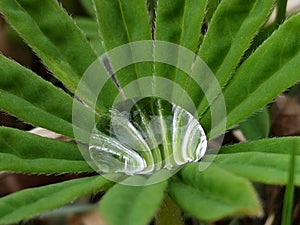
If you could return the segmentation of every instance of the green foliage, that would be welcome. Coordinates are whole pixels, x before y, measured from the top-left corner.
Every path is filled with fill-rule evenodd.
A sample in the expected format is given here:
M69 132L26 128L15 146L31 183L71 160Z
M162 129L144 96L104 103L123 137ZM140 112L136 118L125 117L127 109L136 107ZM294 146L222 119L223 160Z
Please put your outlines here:
M261 30L274 5L275 0L224 0L220 1L180 0L82 0L81 2L91 17L70 17L56 0L0 0L0 10L9 23L33 50L46 66L65 86L72 94L66 93L40 78L36 74L0 54L0 109L30 124L48 129L74 139L72 123L72 97L82 76L90 64L94 62L98 56L111 49L130 42L155 39L179 44L198 54L211 69L223 90L227 111L227 129L238 124L249 141L268 136L269 120L266 109L252 117L248 117L263 108L279 94L300 80L299 72L300 68L300 13L286 20L266 41L267 34L254 39ZM81 196L109 189L100 202L100 212L110 225L145 225L157 215L157 225L163 224L171 214L163 204L171 205L176 212L176 218L180 221L180 209L202 221L213 221L230 216L261 215L262 211L258 197L250 181L272 184L288 184L286 202L285 221L289 221L293 186L300 185L300 138L273 138L222 147L209 169L199 172L199 166L206 161L186 165L179 173L167 181L149 186L134 187L117 184L109 190L110 183L99 175L21 191L7 196L0 199L0 224L17 222L63 205ZM74 141L68 142L48 139L14 129L0 127L0 171L23 173L47 174L93 172L80 154ZM151 75L164 77L176 82L187 91L198 109L200 122L209 134L211 118L208 102L185 73L169 66L156 63L148 62L128 66L114 74L117 85L111 78L106 84L99 96L96 111L101 114L103 109L109 108L120 89L138 78ZM88 97L82 92L77 97L86 102L77 101L85 118L86 113L92 113L86 105L90 104ZM280 1L280 23L284 17L282 8L286 2ZM203 24L208 26L207 34L201 33ZM173 53L175 62L180 62L179 54ZM214 136L227 132L219 128ZM147 183L146 177L132 177L143 181ZM142 87L136 86L137 92L143 92ZM248 50L250 46L255 46L256 51ZM158 49L153 47L153 57ZM207 159L215 156L207 154ZM133 54L125 56L132 59ZM258 130L257 124L262 125Z
M151 40L151 31L147 13L147 6L146 1L134 0L113 1L107 0L102 1L96 0L95 4L99 28L103 41L104 48L108 51L119 46L130 42L146 40ZM127 67L115 73L115 75L121 87L125 86L138 78L151 74L152 70L152 63L142 63L127 66ZM113 100L119 92L114 83L110 81L105 86L100 94L99 98L106 107L111 107ZM138 93L142 92L141 88L138 85L134 87ZM132 59L133 57L129 52L129 55L123 56ZM115 18L112 20L108 20L105 18ZM113 62L111 67L114 68ZM110 99L106 97L110 95Z
M78 17L74 19L76 23L85 35L88 40L89 40L92 47L95 51L98 56L100 56L105 52L102 43L102 39L100 35L98 30L98 26L97 22L93 19L82 17Z
M31 47L47 66L51 72L67 86L71 91L75 91L78 81L87 68L96 58L96 56L88 42L74 22L61 8L56 0L48 0L42 2L38 0L31 1L25 0L4 0L0 2L0 10L9 20L9 22L26 42Z
M201 220L207 221L211 221L219 219L225 216L242 215L261 215L261 208L255 192L250 182L244 179L215 166L211 166L203 172L199 173L199 164L195 163L186 166L181 172L182 181L178 182L178 181L171 182L169 189L171 196L183 210Z
M0 144L1 148L0 155L0 170L22 173L39 173L37 174L48 173L89 172L92 170L83 159L75 143L70 143L41 137L11 128L0 127Z
M293 208L294 204L294 197L295 185L294 181L295 177L295 170L296 156L295 152L296 152L295 148L293 148L290 154L290 162L289 175L287 183L285 192L283 209L282 218L282 224L292 224Z
M274 0L267 0L263 1L257 0L248 1L246 2L242 0L222 0L215 12L209 25L209 27L199 51L199 55L208 65L215 75L219 82L221 87L223 87L229 82L236 67L256 34L267 18L273 6ZM199 108L201 113L206 106L205 101L203 101Z
M297 38L299 30L293 28L300 27L300 16L299 14L289 19L265 42L242 64L231 81L226 88L224 94L228 115L228 127L232 126L240 121L269 102L288 87L291 86L299 80L299 63L298 63L300 56L300 40Z
M100 203L100 213L109 224L114 225L124 224L122 225L133 225L131 224L140 225L147 224L150 222L162 201L164 196L164 192L167 185L167 182L160 183L148 186L136 186L134 187L117 184L107 192L103 199ZM143 177L133 177L133 179L137 179L141 182L147 184L147 179Z
M294 150L296 155L295 180L295 184L300 186L300 169L299 165L300 155L300 139L296 137L291 137L287 138L277 138L267 139L223 147L220 151L214 162L217 165L224 169L254 181L269 184L286 184L289 176L290 160L290 155Z
M94 194L100 191L106 190L109 185L108 181L101 177L91 177L87 178L84 178L67 181L56 184L49 185L42 187L34 188L23 190L0 199L0 224L8 224L19 221L23 219L38 215L40 213L59 207L76 199L76 198L84 196L90 194Z
M2 55L0 55L0 91L1 96L0 101L0 108L15 116L34 125L43 127L71 137L73 136L72 127L72 98L57 88L37 76L29 70L8 59Z
M156 40L166 41L180 45L194 52L198 51L200 39L200 34L207 1L205 0L201 1L195 0L166 0L164 1L158 1L157 12L155 35ZM194 88L190 87L193 83L185 73L169 65L159 63L155 63L155 75L164 77L174 81L178 84L182 86L195 102L199 98L198 93L193 93ZM172 59L177 65L180 61L178 52L173 52ZM172 91L170 90L170 95L172 95ZM168 19L172 17L172 20ZM159 49L153 51L159 51Z
M269 136L270 128L270 118L268 110L265 106L263 109L251 116L247 119L238 125L246 139L250 141L259 139L266 138Z

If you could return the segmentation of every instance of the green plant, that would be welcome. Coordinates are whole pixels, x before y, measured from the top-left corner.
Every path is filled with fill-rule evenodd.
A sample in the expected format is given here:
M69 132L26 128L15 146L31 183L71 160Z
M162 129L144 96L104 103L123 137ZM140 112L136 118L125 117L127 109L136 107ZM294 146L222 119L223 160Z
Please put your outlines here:
M47 67L65 86L71 93L75 92L81 76L104 50L103 46L99 44L102 40L107 51L124 44L135 41L156 39L175 43L185 47L198 54L213 71L223 90L227 111L227 129L232 128L269 103L279 94L299 80L300 58L300 14L293 16L287 20L264 42L254 49L255 43L251 44L267 19L275 3L274 0L222 0L220 4L216 1L194 0L158 0L158 4L153 0L149 0L147 10L146 1L136 0L94 0L94 4L97 21L85 18L71 19L55 0L0 0L0 10L11 25L40 58ZM251 181L264 183L286 185L289 177L290 189L300 184L300 171L298 167L290 167L290 154L294 152L291 165L297 164L300 154L300 139L296 137L266 139L222 147L211 166L202 172L197 171L200 163L187 164L177 175L166 181L150 186L131 187L118 184L114 184L98 175L21 191L0 199L0 224L14 223L63 205L81 196L107 191L100 203L100 214L112 225L145 225L156 215L156 224L165 224L175 218L180 218L181 212L178 208L202 221L214 221L225 217L245 215L261 215L262 209ZM28 123L54 131L74 139L72 124L72 97L1 54L0 59L0 105L3 110ZM10 128L0 127L0 170L19 173L46 174L77 173L88 173L93 171L83 159L75 143L48 139ZM202 93L194 92L192 88L187 90L198 108L198 112L201 117L201 123L206 131L210 130L210 115L209 104ZM156 71L167 71L166 77L183 86L185 81L173 75L181 73L165 65L156 64ZM111 82L101 94L114 97L118 92ZM99 98L99 112L111 104L112 98ZM136 77L119 80L121 86L125 86ZM208 26L207 34L200 33L204 19ZM130 66L119 73L130 73L134 66ZM91 2L83 1L93 15ZM211 138L221 135L224 130L217 130ZM183 224L179 219L171 224ZM101 31L101 38L97 34L96 29ZM86 96L77 96L84 100ZM171 213L167 208L174 208Z

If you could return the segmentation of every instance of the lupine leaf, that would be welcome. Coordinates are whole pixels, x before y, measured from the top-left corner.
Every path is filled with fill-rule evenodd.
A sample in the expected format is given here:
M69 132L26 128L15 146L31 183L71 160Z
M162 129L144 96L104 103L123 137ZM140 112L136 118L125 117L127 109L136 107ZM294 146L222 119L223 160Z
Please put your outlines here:
M88 40L89 40L91 45L95 52L96 52L97 56L101 56L104 52L104 48L102 44L102 40L99 33L97 21L94 19L87 18L83 17L78 17L76 18L75 19L76 23L80 28L85 35Z
M72 123L72 98L68 95L51 84L45 81L29 70L12 61L0 54L0 108L22 120L34 125L43 127L73 138Z
M224 93L228 115L227 120L228 128L231 127L242 119L248 116L271 101L280 93L300 80L300 75L298 71L300 68L299 62L300 58L300 41L298 37L300 35L300 31L293 28L300 27L300 13L288 20L264 43L243 63L226 89ZM244 91L239 91L237 96L237 89Z
M300 80L300 76L299 72L300 66L299 62L300 58L300 40L298 37L300 34L300 30L295 28L300 26L300 14L299 14L289 19L266 41L242 64L225 90L223 94L225 99L227 111L227 128L230 128L263 107L274 99L279 94L295 83ZM210 111L206 111L202 119L204 128L209 129ZM215 136L217 136L221 133L216 132Z
M106 51L108 51L125 44L138 41L151 40L151 31L147 11L147 4L146 0L143 1L139 0L116 0L112 1L108 0L94 0L97 13L98 22L101 34ZM115 71L116 64L118 65L120 61L123 62L134 59L130 47L124 56L109 55L110 63L118 84L116 85L121 88L133 81L144 76L148 76L152 74L152 63L143 62L143 63L127 66L119 71ZM110 108L114 99L120 90L117 89L115 84L112 81L107 83L106 85L102 90L99 97L106 107ZM136 94L140 94L142 90L137 84L136 86L130 89L130 91L135 91ZM113 20L109 20L108 18L113 18ZM110 95L110 99L106 97Z
M95 17L95 12L93 2L93 0L80 0L80 1L87 13L91 16Z
M250 141L256 140L269 137L268 136L270 131L270 120L269 113L267 107L264 107L263 109L251 116L241 123L240 122L239 127L246 139Z
M218 167L212 165L204 171L199 172L199 162L185 166L181 173L182 181L175 181L170 183L169 190L170 195L181 208L186 212L200 220L207 221L211 221L234 215L257 215L261 214L261 208L254 189L246 179L239 177Z
M268 0L264 1L256 0L247 1L247 2L240 0L222 0L215 12L210 23L209 23L207 32L199 51L199 55L207 64L215 75L222 88L227 84L231 76L245 52L249 47L251 42L260 28L266 20L271 11L274 1L275 0ZM204 98L199 107L199 113L201 114L206 110L208 103Z
M274 1L275 0L258 1L260 0L253 0L245 2L241 0L222 0L215 12L199 51L199 55L208 65L215 74L220 83L221 87L225 84L232 72L247 49L255 35L266 20L271 11Z
M2 0L0 3L0 9L8 21L19 34L26 42L37 54L58 79L60 79L71 91L75 90L78 82L88 66L97 58L83 34L63 9L61 8L56 0L49 0L45 1L35 0Z
M21 220L26 218L35 216L70 202L76 199L76 198L90 194L96 194L97 192L105 190L109 185L110 182L99 176L95 176L86 178L76 179L59 183L36 188L32 188L20 191L2 198L0 198L0 224L10 224Z
M300 162L300 139L296 137L291 137L287 138L278 138L266 139L245 143L228 146L221 148L220 153L214 161L215 164L222 168L238 175L243 176L253 181L269 184L278 184L282 185L287 183L291 151L295 150L296 159L295 174L295 184L300 186L300 167L298 166Z
M158 0L157 5L157 14L155 30L155 40L170 42L186 48L195 53L198 51L199 42L201 34L201 29L205 13L206 4L206 0L201 1L195 0ZM175 82L182 86L194 100L198 99L197 93L193 92L192 85L196 85L182 70L177 70L173 66L160 63L155 63L155 76L162 76ZM176 52L168 53L168 49L163 50L165 53L160 53L161 49L155 49L156 54L163 54L164 57L168 57L169 61L173 61L175 65L184 62L192 71L192 66L194 58L191 58L191 61L183 61L188 59L178 58L181 56ZM169 90L169 99L177 98L175 90ZM159 80L154 85L158 86Z
M0 127L0 171L8 171L20 173L57 173L80 172L90 172L92 170L84 160L79 151L76 144L74 143L60 141L42 137L19 130L10 128Z
M144 225L149 223L154 216L162 201L164 196L164 192L168 182L163 182L147 186L147 179L143 177L134 177L132 178L137 179L141 182L145 181L145 186L128 186L117 184L106 193L100 203L100 213L109 225Z

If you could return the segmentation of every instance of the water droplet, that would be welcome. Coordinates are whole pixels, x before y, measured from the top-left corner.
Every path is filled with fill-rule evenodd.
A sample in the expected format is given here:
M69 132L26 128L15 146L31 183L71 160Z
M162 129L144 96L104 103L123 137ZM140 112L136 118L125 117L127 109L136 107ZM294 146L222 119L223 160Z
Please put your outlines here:
M151 174L159 170L165 169L170 170L175 169L189 162L195 162L200 160L205 153L207 146L206 136L198 120L190 113L181 107L158 98L145 98L137 102L124 102L113 108L105 115L101 116L91 135L89 146L90 155L92 160L100 171L104 173L124 173L128 175L143 174Z

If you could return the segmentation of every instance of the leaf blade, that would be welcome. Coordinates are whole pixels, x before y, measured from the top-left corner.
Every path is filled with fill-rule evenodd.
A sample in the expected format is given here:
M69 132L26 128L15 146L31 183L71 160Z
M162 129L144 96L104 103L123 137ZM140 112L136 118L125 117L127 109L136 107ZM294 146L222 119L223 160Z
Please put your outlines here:
M228 129L238 123L269 103L277 96L300 79L299 71L300 49L300 42L298 38L300 34L299 30L295 28L300 26L300 15L298 14L289 19L266 41L241 65L231 81L225 89L223 93L225 100L227 111L227 127ZM203 116L204 126L209 128L209 124L210 117L209 112L207 110ZM283 39L285 43L281 43Z
M201 1L193 0L189 1L183 0L164 0L162 1L158 0L157 5L157 14L155 28L155 35L154 39L160 41L165 41L164 49L159 49L154 46L155 56L157 58L166 58L174 65L170 65L157 62L155 64L155 76L159 76L171 80L180 85L183 90L179 92L173 86L173 91L166 91L169 93L165 93L168 97L168 99L181 99L182 91L184 90L191 96L196 105L198 101L198 93L194 89L199 90L199 88L185 72L175 68L175 66L184 65L191 73L194 58L187 59L182 57L176 48L172 49L170 43L177 44L180 48L189 50L194 53L198 51L201 34L201 29L205 13L205 9L207 4L207 0ZM154 78L155 84L154 82L155 87L158 87L160 81ZM164 92L162 87L158 90Z
M84 160L81 155L75 143L66 142L45 138L15 129L3 127L0 127L0 143L1 147L0 152L0 171L8 171L20 173L51 173L86 172L91 172L92 170Z
M108 81L102 90L99 98L101 98L107 108L111 107L113 103L113 100L119 93L124 91L123 95L131 95L131 91L136 95L140 96L142 91L138 81L128 92L121 89L131 82L145 76L148 76L152 74L152 63L144 62L137 64L126 65L127 62L134 62L134 51L132 51L131 46L127 45L128 48L123 48L124 52L118 53L124 55L115 55L113 51L109 51L129 43L147 40L151 40L151 32L147 12L147 4L146 0L119 0L115 1L103 0L94 0L94 4L96 9L99 28L103 41L104 46L107 53L107 57L110 64L110 69L112 74L112 78L109 83ZM108 94L112 98L105 98ZM113 20L106 19L113 17ZM124 68L119 68L121 64ZM120 71L115 71L117 67Z
M239 0L231 1L233 0L222 0L215 12L199 51L199 55L208 65L215 74L220 83L220 86L223 87L228 79L231 73L235 68L244 53L249 46L256 33L266 20L271 10L275 0L259 1L250 1L246 2ZM215 44L222 36L222 43Z
M99 191L104 190L108 187L109 183L110 182L99 176L97 177L91 177L71 180L56 184L49 185L41 187L28 189L9 195L0 199L0 224L8 224L16 222L29 217L35 216L43 212L50 210L68 203L77 198L91 193L95 193Z
M143 225L148 223L154 215L159 206L163 199L164 193L166 186L166 181L161 183L156 184L149 186L126 186L119 184L117 184L107 192L103 199L100 203L100 212L102 216L106 219L109 224L114 225Z
M250 141L251 141L269 137L270 127L270 120L269 113L267 107L264 107L263 109L253 115L252 115L247 119L239 124L239 128L242 132L246 139Z
M1 109L29 123L46 128L73 138L72 123L72 98L51 84L40 78L31 71L8 59L2 55L0 55L0 96L1 94L0 103Z
M205 61L215 75L220 84L220 88L224 88L229 83L236 68L241 60L243 55L249 47L251 42L269 15L274 4L274 0L261 1L255 0L245 2L240 0L222 0L219 4L208 26L208 29L198 54L201 59ZM199 99L202 100L198 106L198 113L201 115L207 111L208 103L201 92Z
M287 183L288 173L290 166L290 153L294 148L295 152L296 164L295 171L295 185L300 185L300 170L299 166L300 156L300 139L296 137L291 137L287 138L280 138L264 139L257 141L250 142L233 145L221 148L220 153L213 162L220 167L231 172L249 179L252 181L270 184L283 185Z
M68 15L63 10L55 0L49 0L44 2L38 1L15 0L11 1L4 0L0 2L0 9L10 23L19 34L37 54L47 66L54 74L58 78L72 91L75 91L78 81L87 68L96 58L96 56L85 38L79 29Z
M214 221L228 216L244 214L255 215L261 215L261 208L255 192L250 183L245 179L232 174L215 166L211 166L204 171L199 172L199 163L186 165L181 173L183 182L179 182L177 181L170 183L169 191L171 196L183 210L196 217L200 220L209 221ZM241 193L240 195L236 193Z

